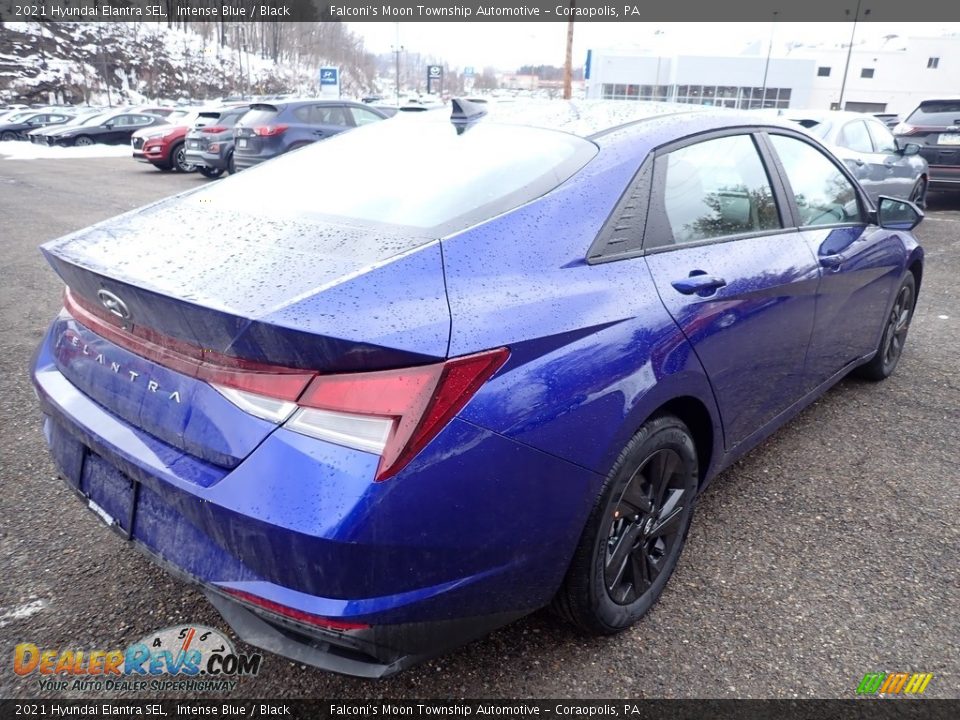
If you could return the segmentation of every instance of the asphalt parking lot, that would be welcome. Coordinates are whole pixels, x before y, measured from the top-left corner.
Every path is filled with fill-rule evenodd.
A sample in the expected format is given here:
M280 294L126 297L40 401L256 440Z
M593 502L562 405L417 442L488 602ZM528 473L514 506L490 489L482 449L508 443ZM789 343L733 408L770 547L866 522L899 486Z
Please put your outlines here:
M334 676L266 654L259 677L243 680L234 697L450 698L851 697L865 672L933 672L926 696L960 697L960 354L960 196L933 195L927 218L918 231L928 256L919 303L902 362L891 380L876 385L847 379L715 482L701 500L679 569L655 609L632 631L607 639L584 639L546 613L538 613L454 653L380 682ZM126 158L0 161L0 476L0 697L40 697L35 677L20 680L12 671L13 646L26 641L48 648L107 649L123 647L151 631L185 621L206 624L232 633L199 593L160 570L101 523L57 480L40 432L39 414L27 374L31 353L60 305L61 285L36 248L42 242L161 197L209 182L200 176L164 173Z

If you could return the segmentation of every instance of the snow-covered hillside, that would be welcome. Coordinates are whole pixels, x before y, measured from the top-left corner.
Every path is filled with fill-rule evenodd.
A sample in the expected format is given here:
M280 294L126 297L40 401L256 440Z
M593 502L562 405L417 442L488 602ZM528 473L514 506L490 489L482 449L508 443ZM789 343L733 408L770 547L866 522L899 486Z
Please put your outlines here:
M160 23L30 23L5 23L0 29L0 102L107 102L137 102L160 99L209 99L234 94L311 93L316 91L318 67L328 61L310 59L309 63L276 62L257 53L239 51L236 43L251 44L247 38L229 38L222 46L214 35L206 38L191 29L170 28ZM341 68L344 95L364 93L372 83L372 78L364 77L361 71L349 66Z

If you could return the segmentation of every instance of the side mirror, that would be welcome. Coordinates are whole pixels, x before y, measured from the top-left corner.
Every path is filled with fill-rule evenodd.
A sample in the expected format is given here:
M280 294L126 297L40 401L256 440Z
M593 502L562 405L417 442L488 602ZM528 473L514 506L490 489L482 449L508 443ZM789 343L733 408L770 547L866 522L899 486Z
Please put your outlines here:
M921 147L918 143L911 143L909 142L904 144L901 148L901 153L903 156L907 156L916 155L920 153Z
M886 229L904 230L908 231L913 229L922 221L924 214L913 202L881 195L879 199L877 215L878 225Z

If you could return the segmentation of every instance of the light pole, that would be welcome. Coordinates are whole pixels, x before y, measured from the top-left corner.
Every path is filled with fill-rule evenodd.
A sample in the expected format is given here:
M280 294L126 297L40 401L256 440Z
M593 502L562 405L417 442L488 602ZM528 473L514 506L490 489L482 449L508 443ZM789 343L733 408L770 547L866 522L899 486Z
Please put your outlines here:
M764 72L762 85L761 108L765 107L765 103L768 75L771 56L776 19L778 11L773 11L773 19L772 21Z
M659 90L660 86L661 64L662 57L660 43L656 41L657 47L657 65L654 91L651 95L651 99L657 100L661 100ZM665 33L659 29L654 32L654 37L659 36Z
M860 14L861 4L862 0L857 0L857 4L854 16L850 40L841 87L839 100L837 109L842 110L846 85L854 40L857 24ZM864 16L871 14L869 8L864 10ZM847 9L845 14L849 15L849 9Z
M400 55L404 48L400 43L399 38L399 22L395 22L396 39L394 44L391 49L395 56L395 73L396 95L396 102L399 107L400 104L400 85L401 81L400 74Z

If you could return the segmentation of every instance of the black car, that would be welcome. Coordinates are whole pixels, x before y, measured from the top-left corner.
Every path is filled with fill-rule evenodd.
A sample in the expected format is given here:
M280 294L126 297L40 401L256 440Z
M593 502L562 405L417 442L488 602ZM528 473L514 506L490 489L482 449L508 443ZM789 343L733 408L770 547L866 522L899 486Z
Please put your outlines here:
M154 115L135 112L128 112L110 116L98 124L77 126L66 130L53 136L53 144L68 146L83 146L97 143L110 144L128 144L133 133L138 130L156 125L168 124L166 120Z
M933 99L923 101L909 116L893 130L899 141L920 144L920 154L929 164L929 185L931 189L960 189L960 99Z
M38 144L43 145L54 144L49 141L50 136L56 135L68 129L84 125L97 124L111 114L101 109L84 109L68 121L62 124L51 125L32 130L27 133L27 139L32 142Z
M33 110L15 114L0 120L0 141L25 140L28 132L37 128L64 123L72 119L72 115L61 111L51 112L38 112Z
M382 111L360 103L331 100L301 100L292 102L264 103L254 103L234 129L235 144L234 163L238 170L247 168L274 157L352 128L386 119L388 115Z
M203 125L199 124L187 132L186 139L186 161L196 166L199 172L209 178L217 178L226 172L235 173L234 160L234 127L250 108L248 104L200 112L200 118L207 122Z

